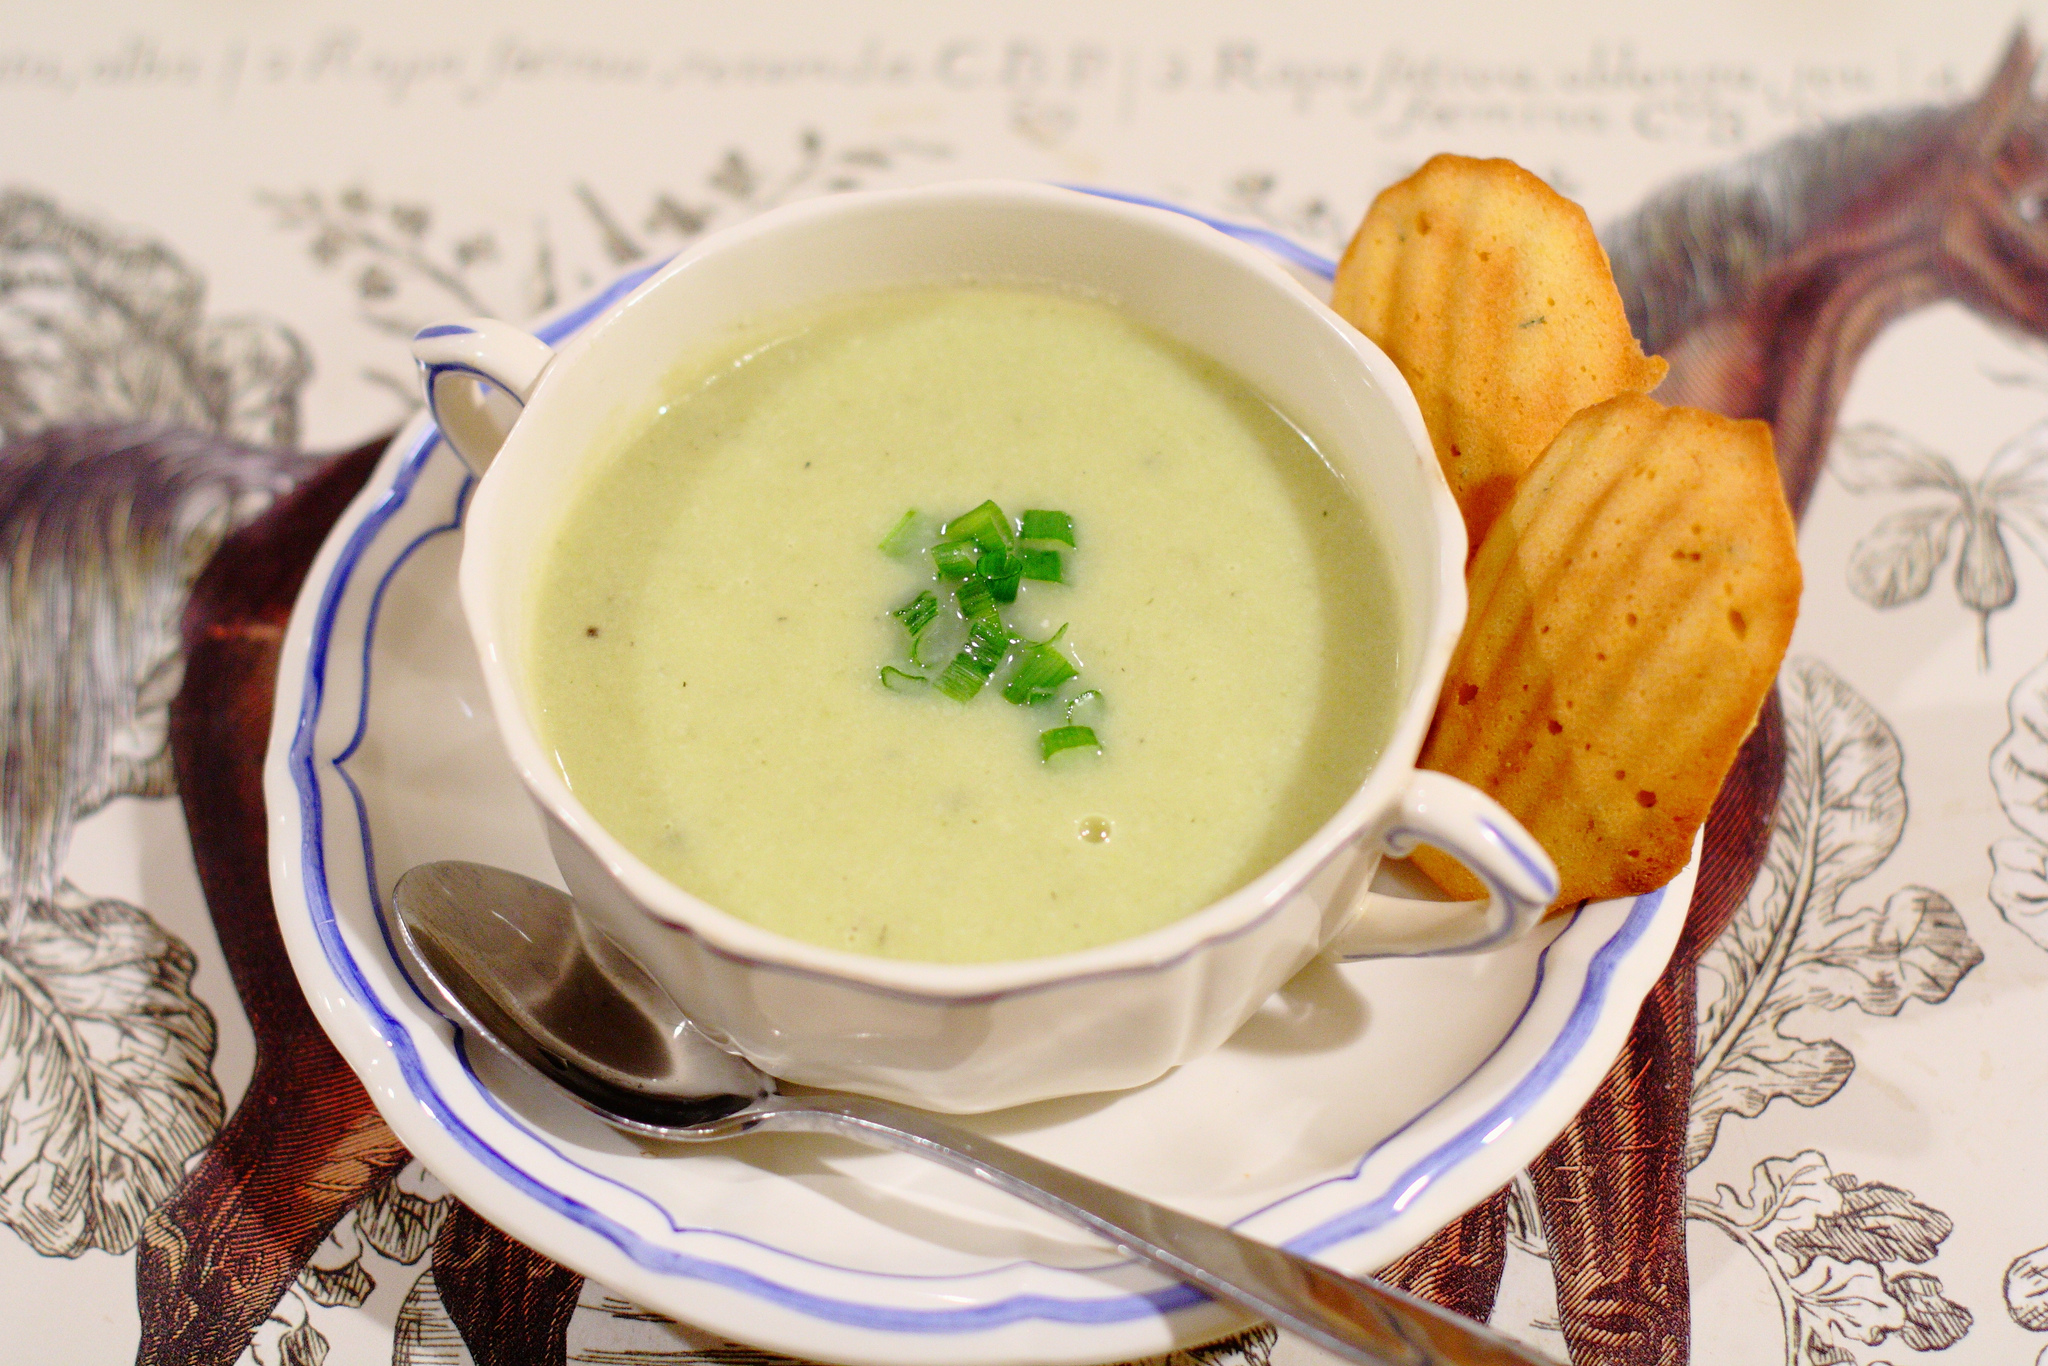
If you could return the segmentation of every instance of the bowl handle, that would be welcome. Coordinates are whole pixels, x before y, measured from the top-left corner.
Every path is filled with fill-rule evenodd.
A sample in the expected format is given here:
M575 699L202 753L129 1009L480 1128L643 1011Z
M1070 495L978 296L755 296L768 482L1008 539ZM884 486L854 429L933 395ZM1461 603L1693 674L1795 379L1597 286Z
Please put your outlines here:
M1559 884L1553 861L1510 814L1490 797L1457 779L1426 770L1414 771L1397 813L1377 839L1383 853L1402 858L1425 842L1455 857L1486 885L1490 895L1485 901L1454 901L1396 897L1368 889L1359 894L1349 924L1328 946L1342 959L1479 952L1518 938L1539 923L1558 894Z
M514 326L495 320L478 318L426 327L415 335L411 348L418 364L427 405L444 438L471 470L479 475L488 467L555 352L546 344Z

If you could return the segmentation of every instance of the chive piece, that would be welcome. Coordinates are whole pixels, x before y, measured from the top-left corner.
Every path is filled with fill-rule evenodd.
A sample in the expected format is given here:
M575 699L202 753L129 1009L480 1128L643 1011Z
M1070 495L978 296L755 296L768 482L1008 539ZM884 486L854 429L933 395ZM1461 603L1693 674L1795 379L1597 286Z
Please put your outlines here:
M913 648L917 639L936 617L940 606L935 594L929 590L924 590L890 614L901 622L913 640Z
M963 703L969 701L980 691L1001 661L1010 644L1010 636L997 618L986 617L975 620L966 643L940 676L935 685L945 695Z
M1021 570L1024 555L1009 549L981 550L976 563L976 573L992 580Z
M1012 550L983 550L977 564L977 573L987 581L991 593L996 601L1005 603L1014 602L1023 573L1024 556Z
M964 577L974 572L982 552L980 546L971 539L964 538L940 543L932 548L931 553L937 573L944 579L956 579Z
M1070 547L1076 546L1071 518L1066 512L1034 509L1025 511L1021 517L1020 537L1026 540L1042 540L1062 542Z
M900 690L899 685L891 682L892 676L909 684L930 685L930 680L924 676L885 665L879 669L879 678L883 688L891 690Z
M1024 654L1016 670L1003 689L1005 699L1017 705L1033 705L1050 698L1063 683L1077 675L1078 669L1049 643L1037 645Z
M1099 689L1088 689L1069 699L1065 706L1064 718L1069 725L1073 724L1073 718L1076 711L1086 703L1093 701L1098 711L1103 707L1103 695Z
M943 534L950 540L964 538L973 539L983 550L1001 550L1013 547L1016 537L1015 531L1008 519L992 500L983 503L944 525Z
M961 655L971 658L985 679L992 674L1008 650L1012 639L1007 629L997 617L985 617L975 621Z
M1100 746L1092 729L1088 727L1071 725L1041 731L1040 740L1042 761L1049 760L1055 753L1074 748L1093 748L1099 751Z
M893 557L899 557L913 549L917 538L916 534L917 510L913 508L904 512L899 520L877 546L882 552Z
M1020 642L1033 646L1054 646L1062 639L1070 623L1063 623L1052 636L1043 641L1032 641L1019 637Z
M1030 580L1055 583L1063 583L1063 566L1060 551L1026 550L1021 553L1022 568L1020 577Z
M962 616L972 621L993 618L997 613L996 601L990 583L978 575L974 575L960 581L955 590L956 597Z
M964 653L952 661L933 683L940 693L957 702L964 703L971 701L987 682L971 665L966 663Z

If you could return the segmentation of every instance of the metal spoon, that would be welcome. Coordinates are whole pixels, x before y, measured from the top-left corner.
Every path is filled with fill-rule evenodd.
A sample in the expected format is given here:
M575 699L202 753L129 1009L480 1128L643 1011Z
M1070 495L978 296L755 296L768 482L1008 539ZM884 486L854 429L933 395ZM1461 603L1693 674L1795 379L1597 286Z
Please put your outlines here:
M1352 1277L1087 1178L899 1104L848 1094L781 1095L773 1079L703 1036L644 970L577 915L572 898L553 887L486 865L445 861L416 867L400 878L393 896L400 936L463 1022L621 1130L671 1141L711 1141L759 1129L824 1132L933 1159L1091 1230L1125 1253L1273 1321L1344 1360L1383 1366L1555 1366L1550 1360L1469 1320L1388 1286Z

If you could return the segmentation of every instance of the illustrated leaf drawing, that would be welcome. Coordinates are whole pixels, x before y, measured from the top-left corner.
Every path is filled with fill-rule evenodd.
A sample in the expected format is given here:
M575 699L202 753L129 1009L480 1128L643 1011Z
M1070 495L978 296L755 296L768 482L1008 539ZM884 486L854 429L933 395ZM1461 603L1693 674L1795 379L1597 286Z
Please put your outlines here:
M1977 481L1966 480L1947 457L1880 423L1847 427L1838 433L1828 466L1845 486L1857 493L1930 495L1934 498L1883 518L1851 551L1848 585L1858 597L1878 608L1892 608L1924 597L1959 528L1962 530L1954 583L1960 602L1979 616L1979 667L1989 667L1989 618L2015 601L2019 586L2005 535L2010 530L2048 562L2048 423L2037 423L1996 451Z
M315 1250L297 1278L297 1286L316 1303L327 1306L360 1307L376 1289L375 1279L363 1265L364 1240L358 1232L355 1218L344 1217Z
M1774 1099L1785 1098L1805 1107L1817 1106L1834 1097L1854 1071L1854 1055L1833 1040L1807 1042L1785 1038L1771 1027L1718 1061L1714 1071L1696 1083L1688 1131L1687 1157L1694 1166L1711 1151L1720 1118L1730 1112L1754 1118Z
M279 1354L279 1366L322 1366L329 1352L329 1342L308 1320L278 1338Z
M324 1306L360 1307L376 1289L376 1278L364 1264L366 1246L392 1261L410 1265L427 1254L449 1205L444 1187L415 1160L375 1188L338 1222L308 1260L296 1283L306 1296Z
M361 1307L375 1290L375 1280L362 1265L359 1242L354 1256L337 1266L324 1266L317 1260L307 1265L300 1273L297 1283L315 1302L326 1306Z
M74 215L45 197L17 189L0 190L0 355L0 430L11 440L61 422L138 421L235 436L260 445L294 446L299 433L298 392L312 372L305 346L283 326L261 318L207 318L204 277L163 244Z
M222 1098L210 1070L216 1034L210 1013L189 989L195 956L142 912L114 899L89 900L66 883L55 903L39 903L14 940L0 948L0 1218L43 1255L76 1256L92 1248L120 1254L133 1247L144 1219L178 1181L188 1158L216 1135L222 1120Z
M1884 518L1856 544L1850 557L1849 586L1858 598L1880 608L1891 608L1919 599L1929 591L1935 571L1946 557L1956 515L1946 508L1911 508Z
M1970 510L1957 566L1956 585L1960 601L1983 618L2010 605L2017 597L2017 581L2010 554L2005 545L1999 518L1995 511L1979 504Z
M1988 895L2004 919L2038 946L2048 950L2048 846L2028 838L2008 838L1994 842L1988 851L1994 868Z
M1806 1007L1834 1010L1851 1004L1874 1015L1894 1015L1909 998L1939 1003L1983 956L1950 901L1930 888L1907 888L1893 894L1882 907L1841 911L1842 894L1887 859L1903 831L1906 814L1901 751L1889 726L1848 685L1815 659L1794 659L1780 675L1786 745L1784 774L1765 863L1731 924L1700 963L1698 1035L1687 1158L1695 1167L1710 1150L1723 1115L1755 1116L1777 1097L1811 1107L1833 1097L1853 1071L1854 1058L1840 1043L1787 1036L1782 1027L1789 1014Z
M1954 1227L1951 1219L1896 1187L1833 1172L1824 1154L1810 1149L1791 1158L1769 1158L1755 1165L1747 1197L1723 1183L1712 1200L1689 1199L1688 1216L1714 1225L1750 1253L1773 1286L1780 1304L1787 1366L1862 1361L1861 1348L1875 1346L1891 1336L1919 1350L1936 1350L1957 1342L1973 1323L1969 1309L1946 1298L1938 1276L1897 1268L1898 1263L1918 1265L1932 1260Z
M1805 1227L1787 1227L1776 1234L1776 1248L1796 1270L1803 1270L1807 1262L1828 1254L1840 1259L1877 1264L1900 1261L1921 1264L1931 1260L1954 1227L1947 1215L1916 1200L1906 1191L1882 1182L1861 1182L1847 1173L1825 1178L1837 1194L1837 1204Z
M1930 490L1960 493L1966 485L1949 458L1884 424L1864 423L1845 426L1838 431L1830 453L1829 470L1845 487L1856 493L1886 492L1905 493Z
M1881 909L1869 907L1831 919L1812 933L1797 962L1802 969L1789 980L1786 997L1795 1007L1808 1005L1831 1009L1853 1004L1873 1015L1894 1016L1910 998L1939 1003L1983 956L1955 907L1941 893L1910 885L1891 894Z
M1802 1361L1809 1366L1845 1366L1856 1361L1855 1354L1848 1350L1836 1347L1817 1332L1809 1334L1806 1346L1806 1355L1802 1358L1788 1354L1788 1366L1799 1366Z
M1747 1199L1726 1184L1719 1185L1713 1206L1723 1222L1743 1230L1762 1243L1775 1246L1785 1235L1809 1233L1841 1209L1841 1193L1831 1182L1832 1168L1822 1153L1810 1149L1791 1158L1768 1158L1753 1167L1751 1189ZM1804 1260L1787 1267L1793 1273L1804 1269Z
M2008 819L2033 840L2048 845L2048 660L2042 661L2018 681L2008 699L2009 731L1991 753L1991 776L1995 792Z
M2048 1246L2024 1253L2009 1264L2004 1277L2004 1296L2009 1315L2020 1327L2037 1332L2048 1331Z
M1989 897L2006 921L2039 946L2048 949L2048 661L2043 661L2021 678L2008 698L2009 731L1992 750L1990 762L1992 784L2006 816L2025 836L1998 840L1988 849L1993 868Z
M392 1360L393 1366L440 1366L468 1359L468 1349L442 1299L433 1271L429 1268L418 1276L400 1308L394 1326Z
M412 1162L364 1198L354 1210L354 1223L363 1240L388 1259L405 1265L417 1262L430 1248L448 1207L444 1188L416 1162Z
M1981 496L2014 513L2013 523L2029 541L2048 527L2042 520L2042 512L2048 508L2048 420L2035 423L2001 447L1992 457L1978 481Z
M288 1289L263 1323L256 1328L244 1356L256 1366L322 1366L329 1353L329 1345L325 1337L311 1321L307 1303L297 1289Z
M1974 1316L1966 1307L1945 1297L1940 1279L1927 1273L1906 1272L1887 1280L1888 1289L1906 1308L1909 1322L1900 1332L1900 1340L1919 1352L1945 1349L1961 1339L1974 1322Z
M1908 1321L1905 1306L1890 1294L1879 1268L1818 1258L1790 1283L1803 1311L1801 1317L1809 1332L1834 1347L1850 1341L1874 1346L1891 1333L1904 1328Z

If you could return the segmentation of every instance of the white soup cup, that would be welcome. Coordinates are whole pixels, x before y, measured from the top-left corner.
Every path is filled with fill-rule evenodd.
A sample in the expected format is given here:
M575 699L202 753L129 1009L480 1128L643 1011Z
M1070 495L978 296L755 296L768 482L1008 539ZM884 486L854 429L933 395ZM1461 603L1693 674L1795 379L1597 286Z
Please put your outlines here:
M978 182L802 201L709 237L671 262L558 352L500 321L472 320L423 329L413 344L436 421L459 455L484 476L465 517L459 591L505 746L542 815L559 870L589 923L636 957L708 1031L777 1077L954 1111L986 1110L1053 1096L1138 1086L1225 1041L1276 988L1326 949L1348 956L1478 951L1528 932L1558 888L1550 860L1508 814L1470 786L1414 766L1465 611L1463 528L1409 390L1392 362L1264 254L1196 220L1167 211L1030 183ZM533 723L526 660L537 562L590 468L648 418L678 364L757 322L825 300L890 287L977 279L1041 283L1102 297L1245 379L1312 439L1383 535L1400 604L1399 711L1382 757L1338 811L1307 840L1243 887L1176 922L1124 941L1036 960L949 964L872 957L796 941L725 913L655 873L590 816L564 783ZM1368 889L1382 854L1404 855L1422 840L1455 854L1490 888L1485 903L1390 899Z

